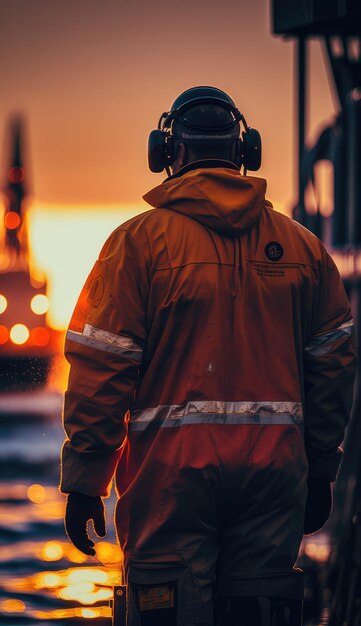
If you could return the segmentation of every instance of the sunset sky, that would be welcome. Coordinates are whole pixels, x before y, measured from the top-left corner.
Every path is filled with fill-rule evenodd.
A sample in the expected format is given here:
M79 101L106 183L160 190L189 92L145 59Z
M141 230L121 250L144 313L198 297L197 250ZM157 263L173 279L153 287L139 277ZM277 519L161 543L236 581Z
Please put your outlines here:
M147 208L141 198L146 191L163 180L165 175L150 173L147 168L146 151L148 132L156 126L160 115L184 89L200 84L217 86L230 94L250 124L261 132L264 151L263 167L258 174L268 180L268 196L278 209L289 211L295 198L293 58L294 44L271 35L270 0L147 0L0 0L0 146L4 146L8 117L15 111L26 115L29 145L32 198L30 221L35 256L49 274L58 299L69 301L56 323L64 324L74 298L106 235L128 216ZM313 137L334 112L319 42L311 46L310 104L309 135ZM1 149L0 180L4 180L6 166Z

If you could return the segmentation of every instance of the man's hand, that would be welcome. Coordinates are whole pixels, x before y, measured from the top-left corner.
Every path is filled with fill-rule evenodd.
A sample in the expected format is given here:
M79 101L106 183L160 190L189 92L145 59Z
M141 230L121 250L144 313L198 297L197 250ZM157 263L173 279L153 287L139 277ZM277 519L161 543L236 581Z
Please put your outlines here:
M99 537L104 537L106 533L105 520L105 510L103 502L100 496L94 497L83 494L73 493L69 493L67 500L65 519L65 528L69 538L76 548L88 555L95 556L94 541L90 540L87 532L87 522L93 519L93 526L94 530Z
M304 529L304 534L308 535L313 533L320 529L326 522L330 515L332 507L332 501L331 486L328 480L319 478L308 477L308 494L306 503Z

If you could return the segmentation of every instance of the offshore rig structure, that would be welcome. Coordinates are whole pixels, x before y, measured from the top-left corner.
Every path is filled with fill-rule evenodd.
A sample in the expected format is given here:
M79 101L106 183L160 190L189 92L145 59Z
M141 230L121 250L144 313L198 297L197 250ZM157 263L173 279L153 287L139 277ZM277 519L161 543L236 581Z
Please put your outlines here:
M361 293L361 4L359 0L272 0L273 33L295 41L296 102L298 121L298 201L293 210L293 217L313 232L323 241L337 264L350 299L356 324L358 351L360 355ZM361 391L360 371L357 372L353 410L344 445L345 452L334 494L334 513L328 526L331 537L331 553L326 568L326 585L329 596L326 622L331 626L361 626L361 417L360 413ZM330 87L337 94L338 112L333 122L323 129L314 145L306 145L305 140L307 119L309 52L309 41L315 37L323 44L330 77ZM331 168L333 183L333 209L331 215L323 216L319 206L311 206L306 192L308 188L317 186L316 167L320 161L327 161Z
M26 157L25 134L25 121L20 115L13 115L7 127L7 141L5 151L5 175L2 182L3 222L0 237L0 390L29 389L44 385L47 381L53 357L60 351L59 332L50 327L47 320L49 305L46 276L31 268L29 246L27 212L29 193L29 169Z

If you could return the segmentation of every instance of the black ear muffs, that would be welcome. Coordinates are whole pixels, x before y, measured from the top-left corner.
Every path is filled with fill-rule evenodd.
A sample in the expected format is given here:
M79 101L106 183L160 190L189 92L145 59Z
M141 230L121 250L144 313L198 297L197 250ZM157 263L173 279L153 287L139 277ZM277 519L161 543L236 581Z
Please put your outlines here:
M242 140L239 140L241 144L240 149L242 163L246 170L256 171L261 167L262 151L261 137L259 131L253 128L246 127L246 131L242 132Z
M157 129L150 132L148 140L148 163L149 167L152 172L159 173L171 166L174 161L174 140L170 135L162 130Z
M149 135L148 144L148 161L149 167L152 172L159 173L163 171L167 164L167 158L165 148L166 141L166 137L164 133L160 130L152 130Z
M224 131L233 128L235 123L241 121L245 129L242 133L242 139L238 139L236 145L236 162L238 166L244 168L244 173L248 170L255 171L259 169L261 164L261 138L258 131L248 126L244 117L240 112L231 98L224 92L216 88L205 86L199 86L185 91L175 100L170 111L162 114L158 124L158 129L150 132L148 143L148 162L151 172L161 172L165 169L170 176L170 167L174 162L174 139L171 133L171 127L174 119L179 119L183 125L188 126L191 130L214 131L214 127L210 127L199 124L191 123L187 119L186 112L193 105L205 103L212 103L223 106L231 113L232 119L224 125L217 126L217 130Z

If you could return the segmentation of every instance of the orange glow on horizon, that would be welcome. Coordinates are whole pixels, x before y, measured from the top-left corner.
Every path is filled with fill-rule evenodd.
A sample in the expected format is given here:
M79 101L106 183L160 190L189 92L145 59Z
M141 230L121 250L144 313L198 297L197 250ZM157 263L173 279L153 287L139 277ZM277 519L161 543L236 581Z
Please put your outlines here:
M81 289L87 277L99 254L101 248L107 238L114 229L132 217L148 209L147 205L127 207L93 207L87 208L79 206L70 207L48 206L35 204L29 212L30 258L31 267L34 272L40 271L45 273L48 280L49 311L47 315L48 323L53 327L61 330L67 327L73 310Z

